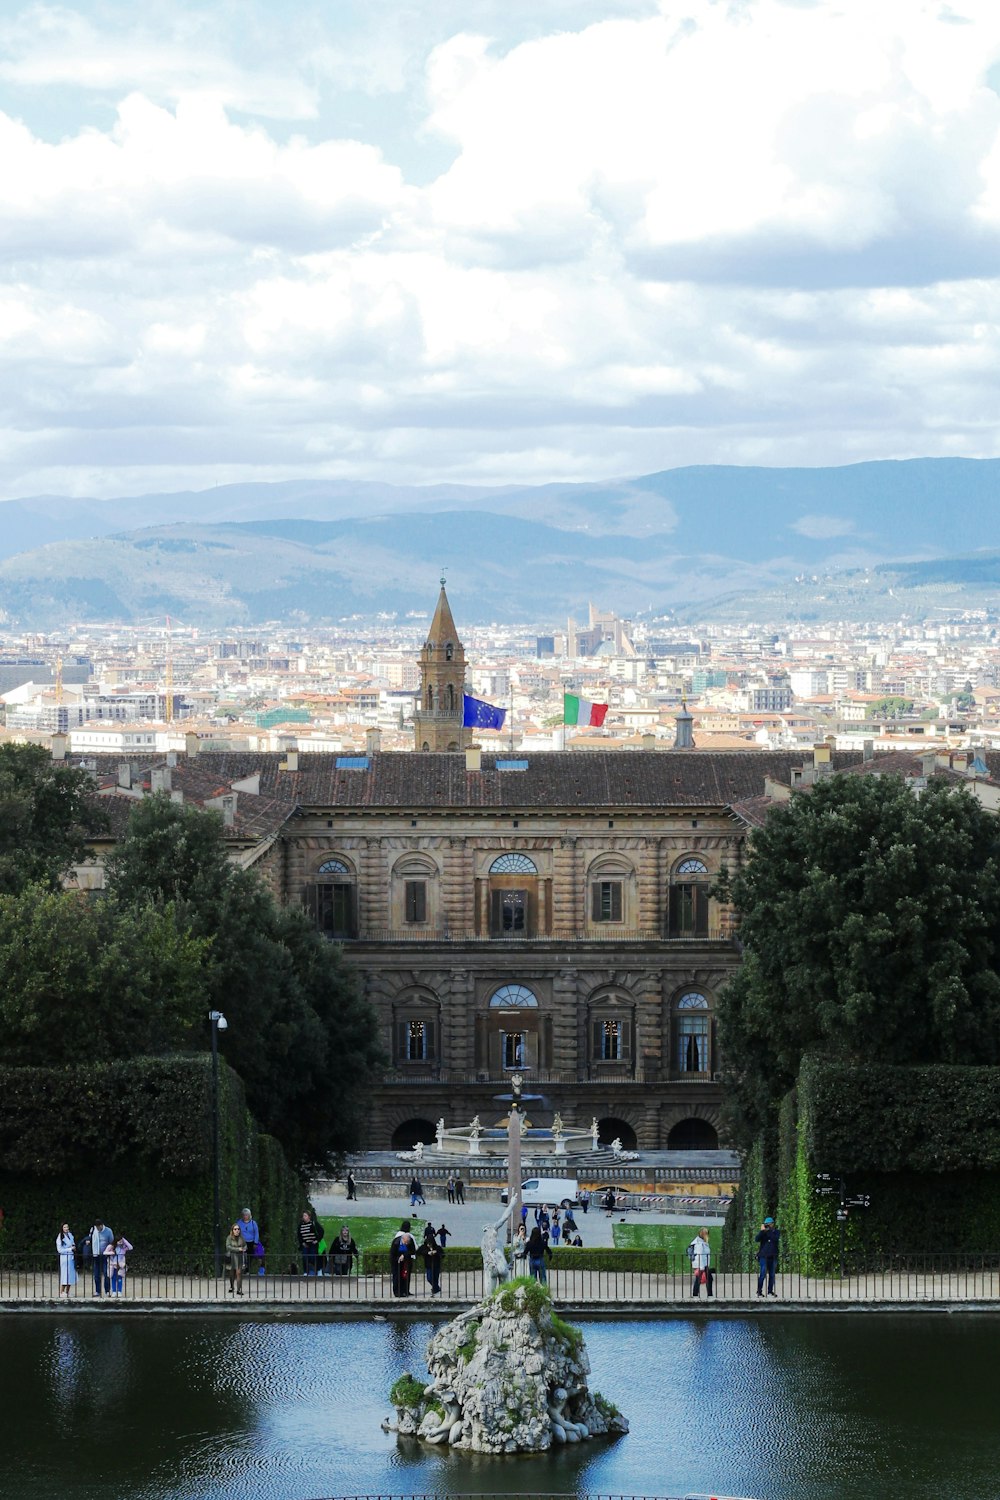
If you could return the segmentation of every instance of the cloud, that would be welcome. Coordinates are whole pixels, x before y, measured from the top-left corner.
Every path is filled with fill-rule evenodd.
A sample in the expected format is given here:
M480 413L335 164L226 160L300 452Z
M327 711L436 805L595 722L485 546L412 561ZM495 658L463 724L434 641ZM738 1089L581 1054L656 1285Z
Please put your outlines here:
M0 248L0 493L88 487L103 493L305 473L405 480L583 478L720 462L811 464L891 456L995 453L1000 379L1000 96L1000 9L974 0L960 26L925 0L699 3L686 0L477 5L475 32L461 29L469 7L386 0L377 28L363 8L297 7L291 29L280 7L204 5L151 13L113 0L91 6L23 10L0 39ZM849 529L820 514L795 521L797 535L827 541ZM377 102L350 125L342 97L353 90Z
M855 523L851 520L829 515L805 515L791 525L791 530L806 538L816 540L827 540L851 534L855 529Z

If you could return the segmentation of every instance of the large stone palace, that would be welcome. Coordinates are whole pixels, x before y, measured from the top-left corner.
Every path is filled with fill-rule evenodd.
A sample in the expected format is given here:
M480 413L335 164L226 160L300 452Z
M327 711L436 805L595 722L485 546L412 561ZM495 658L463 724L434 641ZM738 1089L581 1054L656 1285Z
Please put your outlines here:
M714 877L738 862L753 808L768 779L788 784L801 753L643 749L504 754L480 752L463 726L464 655L443 587L422 657L415 751L346 756L202 751L127 764L104 756L89 763L120 827L133 797L157 789L221 809L235 858L262 871L281 901L304 903L321 930L342 947L377 1012L390 1065L373 1105L369 1145L400 1148L432 1137L440 1116L451 1126L503 1113L493 1098L515 1070L569 1123L599 1121L603 1140L620 1137L626 1146L711 1148L717 1144L720 1096L714 1015L719 991L740 960L729 911L712 896Z

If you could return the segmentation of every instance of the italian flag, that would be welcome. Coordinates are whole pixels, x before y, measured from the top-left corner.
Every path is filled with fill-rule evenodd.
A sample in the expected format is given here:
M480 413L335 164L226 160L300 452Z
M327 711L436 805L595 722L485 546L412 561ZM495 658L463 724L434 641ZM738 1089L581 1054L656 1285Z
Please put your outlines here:
M599 727L603 725L608 709L608 703L595 703L567 692L564 696L564 724L569 725Z

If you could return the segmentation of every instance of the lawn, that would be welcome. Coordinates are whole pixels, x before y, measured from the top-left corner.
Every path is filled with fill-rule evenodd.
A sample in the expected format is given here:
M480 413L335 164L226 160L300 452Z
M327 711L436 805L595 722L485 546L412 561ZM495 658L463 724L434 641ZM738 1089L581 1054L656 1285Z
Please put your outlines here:
M383 1217L354 1216L341 1218L335 1214L328 1214L323 1222L328 1242L332 1241L339 1232L342 1223L348 1223L359 1250L363 1251L370 1248L387 1248L400 1227L401 1216ZM410 1220L412 1234L419 1243L422 1239L427 1220L413 1215Z
M616 1248L640 1249L648 1250L663 1249L678 1257L683 1255L695 1234L698 1226L688 1225L626 1222L613 1224L613 1239ZM709 1235L714 1264L721 1253L722 1230L721 1226L709 1226Z

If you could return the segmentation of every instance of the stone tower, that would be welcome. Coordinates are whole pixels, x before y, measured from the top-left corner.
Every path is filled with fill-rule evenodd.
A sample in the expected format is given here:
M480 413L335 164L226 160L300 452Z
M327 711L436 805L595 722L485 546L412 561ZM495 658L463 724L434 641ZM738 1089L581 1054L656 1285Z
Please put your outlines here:
M682 702L682 709L676 716L676 725L675 740L673 748L679 750L696 748L693 736L693 717L687 707L686 698Z
M414 717L415 747L417 751L461 751L471 742L471 731L463 728L463 696L465 688L465 653L457 633L442 577L439 598L427 638L420 654L420 701Z

